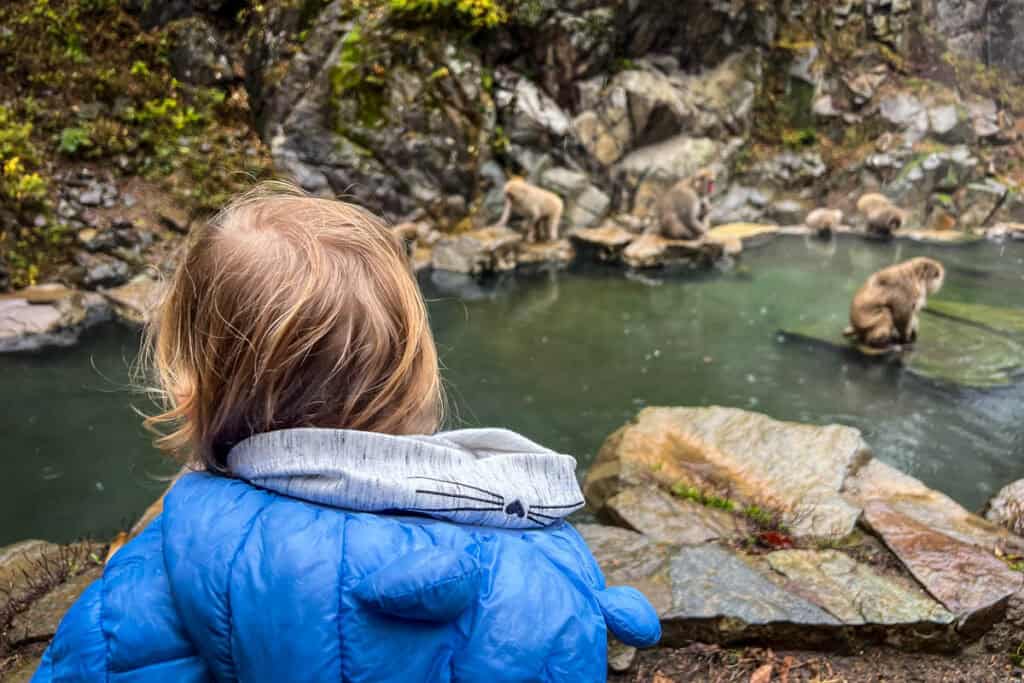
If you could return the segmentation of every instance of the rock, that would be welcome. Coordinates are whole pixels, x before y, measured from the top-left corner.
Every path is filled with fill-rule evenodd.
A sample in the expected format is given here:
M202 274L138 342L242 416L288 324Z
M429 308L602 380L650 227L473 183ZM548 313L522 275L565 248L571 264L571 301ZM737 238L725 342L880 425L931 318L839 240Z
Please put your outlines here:
M1002 526L1019 535L1024 533L1024 479L1020 479L1002 488L986 505L984 516L989 521Z
M77 241L90 252L105 251L117 247L118 241L116 234L111 231L105 230L98 230L94 228L86 228L79 231L76 236Z
M584 173L563 167L556 167L545 170L541 177L540 186L554 192L563 198L579 196L590 185L590 181Z
M680 646L688 641L732 643L756 639L760 642L785 642L788 647L807 646L821 640L834 638L834 632L840 624L838 620L815 605L778 587L729 550L712 545L683 548L670 559L669 572L672 588L672 607L663 616L663 646Z
M93 563L87 570L64 581L33 601L26 610L15 615L10 625L9 632L16 640L25 639L43 640L53 637L60 622L70 607L93 582L102 576L103 567Z
M102 202L102 193L101 188L97 185L92 185L78 195L78 202L85 206L100 206Z
M506 131L512 141L519 144L535 144L541 142L550 142L564 137L571 131L572 123L569 118L556 102L546 95L534 84L524 78L520 78L516 84L512 98L513 104L508 109Z
M871 568L836 550L782 550L767 554L766 560L771 569L785 578L787 586L811 602L821 607L846 624L854 625L877 624L890 626L903 625L909 627L902 637L919 637L933 639L954 621L953 615L929 597L914 583L876 574ZM889 630L890 637L896 633Z
M731 184L724 195L714 198L709 216L709 223L716 225L735 223L746 223L755 221L764 216L766 208L770 200L768 196L757 189L737 184Z
M750 174L755 178L761 178L767 184L783 191L790 192L799 187L812 185L827 174L827 168L820 154L814 151L800 153L789 151L785 151L757 163Z
M59 283L47 283L43 284L31 286L19 291L16 296L24 299L32 304L55 304L65 300L75 295L75 290L70 289Z
M50 303L32 304L30 300L19 296L0 298L0 352L34 351L51 346L69 346L75 343L83 329L109 318L109 310L103 304L102 298L93 295L77 293L65 294L64 290L50 290L51 296L56 291L61 291L61 296Z
M180 81L194 85L209 86L227 82L233 79L233 70L224 48L225 41L208 22L198 17L190 17L175 22L168 27L168 37L170 42L169 59L172 73Z
M576 197L567 210L566 217L572 227L591 227L599 223L606 215L611 205L611 201L608 195L593 185L588 185L580 195Z
M589 503L600 511L610 498L627 487L655 483L666 489L681 483L703 490L727 490L730 499L780 511L795 536L842 537L850 533L861 511L838 493L849 472L869 457L868 448L857 429L838 425L821 427L778 421L756 413L718 406L705 408L644 408L634 420L607 438L584 483Z
M936 229L910 229L896 232L894 236L898 239L902 239L929 244L950 245L956 245L969 244L981 241L983 236L960 230Z
M490 227L465 233L460 235L442 238L434 247L432 257L432 267L436 269L476 275L499 272L514 269L516 264L515 254L523 238L520 234L507 228Z
M890 360L900 364L906 372L934 382L978 388L987 388L1010 385L1024 370L1024 347L1014 339L990 332L965 321L929 313L927 309L919 318L919 340L911 352L889 354ZM845 352L856 345L840 334L847 323L845 316L834 315L785 327L781 331L784 337L811 342Z
M921 101L908 93L900 92L882 99L879 111L882 118L887 122L898 128L907 140L914 142L924 137L929 129L929 119L927 111Z
M112 287L122 284L128 280L130 270L127 264L112 256L104 254L92 254L83 250L75 253L74 260L85 271L81 281L86 288L93 289L101 287Z
M597 260L605 262L621 262L624 249L636 239L636 235L608 221L599 228L577 229L570 231L569 238L581 252L592 254Z
M171 204L165 204L157 208L158 217L161 223L166 227L174 231L181 233L187 233L191 223L191 219L189 213L181 207Z
M678 180L690 177L701 168L707 166L718 156L720 145L714 140L707 138L692 138L685 135L679 135L663 142L638 149L624 157L614 168L613 175L635 188L639 185L640 180L650 175L656 177L667 186Z
M997 105L992 99L981 99L968 101L967 107L973 134L980 139L987 139L999 135L1000 131Z
M123 321L139 324L145 324L150 320L151 314L159 303L163 289L163 284L156 281L147 275L143 274L134 278L126 284L115 288L103 291L102 295L111 303L115 315Z
M696 545L709 541L739 536L745 529L733 514L688 500L677 498L656 487L649 486L625 488L606 502L605 511L614 522L643 534L657 542L678 545Z
M780 199L769 205L766 215L772 222L788 225L793 225L801 223L808 211L808 207L806 203L793 199Z
M1009 74L1018 75L1024 68L1024 47L1020 45L1019 37L1024 31L1024 7L1014 0L991 0L987 4L986 24L987 32L987 50L984 56L994 65L1003 69Z
M578 524L577 528L593 554L606 578L608 585L627 585L635 587L645 595L660 615L666 612L672 607L672 592L667 571L669 558L672 552L671 546L656 543L642 534L614 527L594 524Z
M877 500L868 503L864 510L864 521L899 558L918 581L958 619L960 630L968 637L979 635L1005 612L1007 600L1024 585L1024 576L1008 567L989 550L960 541L899 512L886 503Z
M628 122L624 114L624 109L619 109L620 119L610 122L603 120L595 111L585 111L575 118L573 122L573 130L576 138L591 157L605 167L610 166L625 154L630 132L628 128Z
M664 238L656 234L642 234L626 247L622 254L622 261L631 268L654 268L687 264L692 265L709 265L723 256L723 246L720 242L701 240L674 240Z
M928 303L926 310L932 313L959 320L997 332L1012 336L1024 336L1024 312L1020 309L959 302L940 299L934 299Z
M1024 223L1012 223L1000 222L985 231L985 235L987 239L994 241L1002 241L1008 238L1014 240L1024 240Z
M0 612L4 612L10 599L17 596L28 588L33 568L41 562L47 561L59 557L61 550L61 546L41 540L31 539L0 547L0 589Z
M770 241L780 233L780 228L775 225L751 223L730 223L717 226L709 231L707 238L710 240L725 243L732 239L740 239L744 248L750 248L760 246Z
M931 131L939 140L952 144L958 144L969 142L972 129L967 113L955 104L945 104L937 106L928 109L928 117Z
M551 264L558 266L567 266L575 258L575 251L568 239L561 239L555 242L528 243L524 241L520 243L516 259L519 267L541 266Z
M970 544L984 549L991 554L991 548L998 547L1013 551L1024 551L1024 540L999 526L971 513L947 496L926 486L918 480L878 460L872 460L846 480L844 492L853 503L860 506L866 506L870 503L882 503L893 512L904 515L919 524L964 544Z
M625 645L609 634L608 645L608 666L611 671L618 673L624 673L630 670L635 663L638 651L635 647Z
M968 228L984 227L995 214L1006 198L1008 190L1006 186L994 179L986 179L982 181L969 184L961 199L963 210L961 215L960 224Z

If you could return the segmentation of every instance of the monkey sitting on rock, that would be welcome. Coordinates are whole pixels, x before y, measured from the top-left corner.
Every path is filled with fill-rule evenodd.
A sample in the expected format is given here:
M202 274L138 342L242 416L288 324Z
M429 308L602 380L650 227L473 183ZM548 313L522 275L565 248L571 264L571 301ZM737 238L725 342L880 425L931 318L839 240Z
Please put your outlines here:
M554 193L531 184L521 177L514 176L506 182L504 187L505 205L502 215L496 226L505 228L513 210L527 218L526 242L539 242L538 229L541 223L545 223L547 239L552 242L558 240L558 231L564 208L563 200Z
M883 269L871 275L854 296L850 311L850 325L844 331L844 335L856 338L859 343L875 349L898 349L901 345L914 343L917 337L918 315L926 304L927 296L938 292L944 282L945 272L943 265L934 259L918 257Z
M873 237L887 239L891 237L893 233L903 227L907 220L909 214L904 210L896 206L886 197L879 193L868 193L860 197L857 203L857 210L865 216L867 234Z
M668 239L687 240L701 239L709 230L710 197L713 192L715 177L710 169L702 169L693 176L678 182L669 189L658 201L655 216L656 224L646 232L659 234Z
M816 236L823 238L830 238L838 227L841 225L843 218L843 212L837 209L817 208L808 213L805 219L805 225L813 231Z

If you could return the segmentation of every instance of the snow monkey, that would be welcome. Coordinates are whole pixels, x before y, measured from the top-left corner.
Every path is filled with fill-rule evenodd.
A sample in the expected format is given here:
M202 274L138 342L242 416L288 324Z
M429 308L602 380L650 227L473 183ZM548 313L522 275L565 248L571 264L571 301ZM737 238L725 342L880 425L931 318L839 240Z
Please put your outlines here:
M715 174L709 169L702 169L693 176L677 182L660 198L657 204L655 218L658 223L649 230L670 239L679 239L690 240L702 238L709 229L708 216L710 212L709 198L714 189Z
M831 237L835 230L841 225L843 218L843 212L837 209L817 208L808 213L805 219L805 225L811 229L819 237L827 238Z
M891 236L893 232L902 228L907 219L908 213L892 204L888 198L878 193L868 193L860 197L857 203L857 210L865 216L867 233L873 236L886 238Z
M564 207L563 201L558 195L531 184L521 177L513 176L504 184L505 205L502 215L497 224L498 227L506 227L513 209L527 218L526 242L542 241L543 231L538 235L539 223L544 222L547 228L547 240L556 241Z
M943 284L945 273L943 265L934 259L918 257L883 269L871 275L854 296L850 311L850 326L843 331L846 336L857 338L860 343L876 348L885 348L914 343L917 337L918 315L926 304L927 296L938 291Z

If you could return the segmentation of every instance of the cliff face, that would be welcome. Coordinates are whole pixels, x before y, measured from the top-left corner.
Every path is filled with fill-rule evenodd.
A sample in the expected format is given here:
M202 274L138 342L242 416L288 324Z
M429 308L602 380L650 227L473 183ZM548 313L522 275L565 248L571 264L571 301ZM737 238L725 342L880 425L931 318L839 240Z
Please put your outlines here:
M596 226L611 217L628 226L647 216L652 200L669 184L709 164L721 173L712 221L755 220L798 222L810 207L828 202L849 210L849 195L861 187L879 187L912 209L917 225L972 228L1001 220L1024 220L1016 189L1023 176L1017 116L1024 108L1024 88L1018 79L1024 51L1014 39L1024 24L1024 5L1008 0L850 0L828 3L793 0L442 0L282 0L254 4L237 0L17 0L1 10L0 52L3 92L0 102L0 280L3 287L61 274L70 283L92 287L89 272L101 266L127 277L147 263L148 243L176 241L162 226L186 228L190 217L213 209L227 194L275 168L313 192L350 195L395 221L418 213L446 232L489 224L498 216L501 185L510 174L523 175L566 198L566 227ZM93 211L96 191L103 209L118 209L125 179L141 176L169 195L178 217L162 210L134 232Z

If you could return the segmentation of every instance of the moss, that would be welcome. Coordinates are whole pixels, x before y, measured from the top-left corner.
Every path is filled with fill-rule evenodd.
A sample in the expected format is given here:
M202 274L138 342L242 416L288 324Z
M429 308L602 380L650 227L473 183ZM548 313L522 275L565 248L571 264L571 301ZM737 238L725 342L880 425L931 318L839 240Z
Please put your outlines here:
M712 493L707 493L700 490L683 482L678 482L671 487L672 494L678 497L695 502L701 505L731 512L735 510L736 504L729 499Z
M14 223L0 221L0 256L12 266L14 284L26 284L65 260L67 237L52 214L54 184L52 174L71 159L88 161L126 175L141 174L157 181L186 209L210 211L255 178L270 175L270 159L251 128L247 100L241 88L232 91L188 86L175 80L169 72L168 55L170 39L164 30L143 31L133 17L121 10L118 0L10 0L0 4L0 25L14 29L0 33L0 89L4 123L0 123L0 139L19 139L20 150L0 153L12 166L3 184L12 187L10 194L0 189L0 208L19 216ZM17 155L18 167L10 160Z

